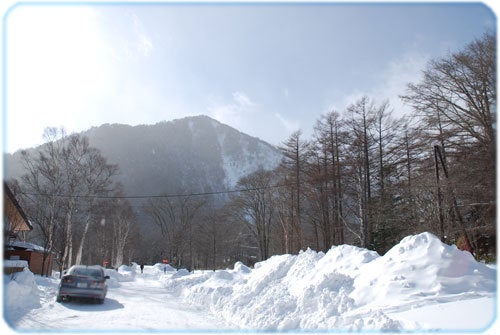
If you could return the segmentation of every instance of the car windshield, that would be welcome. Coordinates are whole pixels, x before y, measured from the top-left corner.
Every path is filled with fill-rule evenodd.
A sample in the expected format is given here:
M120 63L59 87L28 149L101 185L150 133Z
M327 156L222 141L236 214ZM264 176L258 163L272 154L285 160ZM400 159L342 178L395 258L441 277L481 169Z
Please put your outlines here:
M74 268L70 273L71 275L80 276L103 277L102 276L102 271L98 269L86 268Z

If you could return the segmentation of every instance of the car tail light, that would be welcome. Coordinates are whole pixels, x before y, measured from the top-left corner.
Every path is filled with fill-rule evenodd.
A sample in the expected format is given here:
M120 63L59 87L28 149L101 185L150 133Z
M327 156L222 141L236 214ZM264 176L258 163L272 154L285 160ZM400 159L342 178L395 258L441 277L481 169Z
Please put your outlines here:
M61 280L63 283L67 283L70 284L74 282L74 279L70 276L66 276L61 279Z
M95 288L104 288L105 284L104 282L97 281L93 281L90 286L90 287Z

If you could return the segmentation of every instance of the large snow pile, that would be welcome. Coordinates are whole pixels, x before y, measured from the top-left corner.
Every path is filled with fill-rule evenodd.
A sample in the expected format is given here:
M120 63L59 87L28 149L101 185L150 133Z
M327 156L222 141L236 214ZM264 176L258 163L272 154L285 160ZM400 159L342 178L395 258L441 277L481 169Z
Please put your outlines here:
M404 330L410 325L388 316L393 312L400 312L419 306L431 305L445 301L455 301L477 297L492 297L495 290L495 271L483 264L476 262L469 253L444 244L436 237L428 232L419 235L407 237L383 256L368 250L346 245L334 247L326 253L308 250L296 255L279 255L257 264L253 271L239 263L231 270L190 274L180 274L161 278L163 285L173 293L181 295L186 303L202 305L216 315L240 327L256 330L334 329L339 330Z
M451 246L444 244L435 236L429 233L424 233L419 235L406 237L401 242L386 253L363 268L362 275L357 277L354 285L354 289L351 295L359 305L391 306L409 303L414 306L419 300L440 299L444 296L459 294L473 296L477 296L478 292L494 292L496 284L494 271L483 264L476 262L471 254L457 249L455 245Z
M135 271L130 267L122 265L117 269L119 270L111 269L105 269L105 275L109 276L110 277L107 281L107 285L111 288L118 287L120 286L120 282L131 282L135 280Z
M147 276L152 277L156 277L158 278L166 274L171 274L177 272L177 269L173 268L171 265L167 264L158 263L150 267L146 267L144 270L144 274Z
M18 311L23 311L38 307L40 306L39 290L37 285L35 282L35 277L31 271L26 267L22 272L17 272L10 275L4 275L4 294L5 310L11 313Z

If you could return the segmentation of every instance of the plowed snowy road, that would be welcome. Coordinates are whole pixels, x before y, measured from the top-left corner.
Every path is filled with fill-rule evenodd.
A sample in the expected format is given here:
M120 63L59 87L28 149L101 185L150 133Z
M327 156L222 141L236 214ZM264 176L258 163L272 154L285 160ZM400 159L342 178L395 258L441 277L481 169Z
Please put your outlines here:
M209 330L234 328L200 310L182 303L180 298L171 295L163 288L158 280L153 280L146 277L142 278L138 276L135 281L120 283L120 287L113 287L109 289L107 297L103 305L79 302L56 303L55 297L57 289L56 285L38 286L42 290L41 307L30 311L25 315L14 318L12 326L17 330L26 331L67 330L71 331L90 330L136 331L159 330Z

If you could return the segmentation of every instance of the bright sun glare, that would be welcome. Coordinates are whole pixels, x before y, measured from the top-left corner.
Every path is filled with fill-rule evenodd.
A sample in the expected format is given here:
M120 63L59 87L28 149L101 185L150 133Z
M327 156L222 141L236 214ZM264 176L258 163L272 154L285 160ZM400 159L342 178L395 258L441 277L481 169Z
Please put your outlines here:
M19 147L31 146L33 142L41 143L43 128L47 126L73 126L72 116L76 113L85 113L86 106L106 93L106 88L109 87L110 59L97 22L97 12L91 8L80 6L20 6L14 8L7 17L7 138L7 152ZM23 133L23 137L14 137L19 132Z

